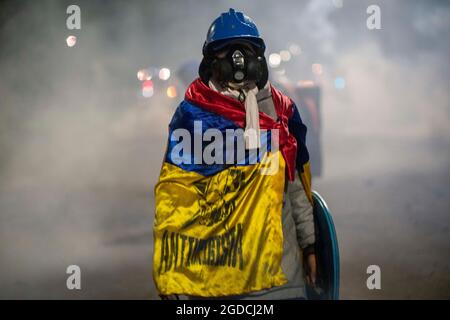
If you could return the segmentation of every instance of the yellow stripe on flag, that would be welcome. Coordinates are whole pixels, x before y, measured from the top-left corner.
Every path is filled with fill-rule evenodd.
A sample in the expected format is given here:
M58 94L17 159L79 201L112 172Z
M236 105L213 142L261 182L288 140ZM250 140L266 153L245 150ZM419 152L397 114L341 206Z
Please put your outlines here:
M212 297L242 294L284 284L286 280L281 268L281 262L283 251L283 238L281 221L282 207L285 179L285 164L280 152L272 154L267 153L261 163L245 166L233 166L210 177L206 177L194 172L189 172L168 163L163 164L159 181L155 188L156 213L154 227L154 261L153 276L159 292L164 295L175 294ZM261 175L261 169L276 157L280 168L271 175Z

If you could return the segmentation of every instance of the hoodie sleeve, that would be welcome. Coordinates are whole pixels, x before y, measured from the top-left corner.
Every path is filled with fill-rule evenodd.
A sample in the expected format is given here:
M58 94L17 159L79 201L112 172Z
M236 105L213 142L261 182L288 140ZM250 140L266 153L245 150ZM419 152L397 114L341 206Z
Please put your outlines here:
M311 182L311 178L309 162L309 154L306 145L306 135L307 129L300 117L297 107L293 104L293 114L288 123L290 132L294 135L297 141L296 171L298 173L294 181L288 183L288 187L287 194L291 203L292 210L292 214L296 227L298 243L303 249L315 243L315 231L313 214Z
M295 224L297 240L301 248L303 249L315 243L315 234L313 214L313 208L308 199L305 191L298 175L296 175L295 181L289 181L288 184L287 195L291 204L292 216Z

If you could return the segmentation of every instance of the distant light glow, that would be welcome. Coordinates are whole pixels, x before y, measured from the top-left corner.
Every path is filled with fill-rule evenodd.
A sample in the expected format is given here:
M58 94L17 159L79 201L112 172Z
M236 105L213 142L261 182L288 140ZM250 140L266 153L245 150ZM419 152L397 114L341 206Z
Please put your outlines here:
M274 68L279 66L281 62L281 58L279 54L277 53L273 53L269 55L269 65Z
M139 70L137 73L137 77L139 81L143 81L145 80L145 76L143 70Z
M159 78L164 81L169 79L171 74L169 69L167 68L161 68L159 72Z
M346 84L346 83L345 79L341 77L337 77L334 82L335 87L336 89L341 90L345 88Z
M289 50L292 55L297 55L301 54L301 49L299 45L295 44L291 44L289 47Z
M175 86L170 86L168 87L166 92L168 97L171 98L175 98L177 96L177 92Z
M313 65L312 63L312 72L316 75L321 75L323 73L323 69L322 65L318 63L314 63Z
M313 81L309 80L301 80L299 81L298 81L297 85L301 86L302 87L313 87L315 85Z
M287 50L282 50L280 53L280 57L282 61L289 61L291 58L291 53Z
M77 41L77 37L73 35L71 35L66 38L66 42L68 47L72 47L75 46L75 45Z
M149 98L153 96L154 92L153 82L150 80L145 80L142 85L142 95L147 98Z
M151 80L152 77L149 70L147 69L142 69L138 71L137 76L138 80L140 81Z

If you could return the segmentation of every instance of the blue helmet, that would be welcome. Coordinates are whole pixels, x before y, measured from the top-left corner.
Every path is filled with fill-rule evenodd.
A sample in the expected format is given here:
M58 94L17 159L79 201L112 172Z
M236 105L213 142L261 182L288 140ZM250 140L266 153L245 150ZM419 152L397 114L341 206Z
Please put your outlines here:
M208 31L206 39L203 48L203 54L206 55L213 51L219 50L233 40L249 42L264 52L265 46L263 39L262 39L256 26L252 20L242 12L236 12L234 9L230 8L229 12L223 13L212 23Z

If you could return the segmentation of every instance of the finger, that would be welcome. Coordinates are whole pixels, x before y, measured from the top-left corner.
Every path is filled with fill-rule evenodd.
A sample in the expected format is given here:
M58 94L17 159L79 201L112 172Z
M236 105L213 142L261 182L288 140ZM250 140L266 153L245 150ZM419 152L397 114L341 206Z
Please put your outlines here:
M315 256L310 256L308 262L309 266L308 271L309 271L308 273L310 277L313 284L317 283L316 282L316 278L317 266Z
M308 274L307 276L306 274L305 281L309 286L314 286L314 283L312 278L310 274Z
M315 286L316 283L316 274L313 270L310 275L311 281Z
M309 286L311 286L310 280L308 275L307 277L306 275L305 280L306 284Z

